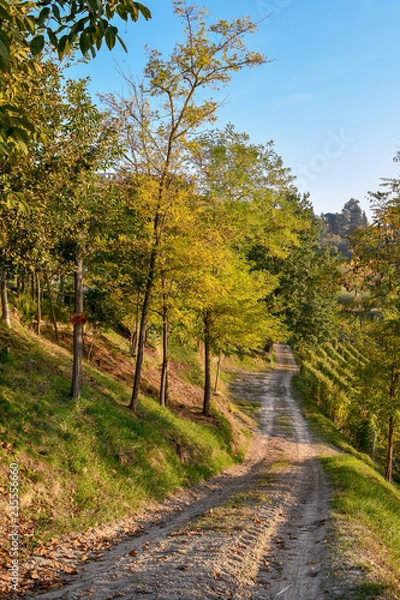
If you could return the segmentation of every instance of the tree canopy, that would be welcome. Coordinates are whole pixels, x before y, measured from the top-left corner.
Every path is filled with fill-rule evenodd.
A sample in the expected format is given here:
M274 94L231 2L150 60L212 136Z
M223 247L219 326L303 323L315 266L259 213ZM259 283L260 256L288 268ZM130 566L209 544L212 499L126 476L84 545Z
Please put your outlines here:
M111 51L117 41L126 49L125 45L114 22L116 18L125 21L138 21L140 14L146 19L152 17L149 9L142 4L131 0L104 1L64 0L47 0L26 2L1 0L0 5L0 71L2 76L0 87L0 155L9 153L14 150L26 152L29 137L38 133L30 119L23 102L24 92L31 89L36 75L41 69L40 63L35 59L42 53L46 46L56 51L60 59L76 48L85 56L94 56L104 42Z

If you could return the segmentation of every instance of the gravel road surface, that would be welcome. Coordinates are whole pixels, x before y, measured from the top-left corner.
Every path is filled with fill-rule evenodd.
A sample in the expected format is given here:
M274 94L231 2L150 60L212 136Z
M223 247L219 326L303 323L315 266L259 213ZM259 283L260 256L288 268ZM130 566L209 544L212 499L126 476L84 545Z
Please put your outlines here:
M241 375L233 385L235 395L260 406L260 426L245 461L211 480L166 501L158 510L154 519L147 518L142 521L135 536L123 539L97 560L86 563L78 574L70 576L65 587L34 596L43 600L112 599L186 600L248 600L317 600L330 598L330 581L327 573L326 540L329 511L329 488L317 457L319 448L312 440L293 393L291 379L298 369L289 346L276 345L277 367L273 372Z

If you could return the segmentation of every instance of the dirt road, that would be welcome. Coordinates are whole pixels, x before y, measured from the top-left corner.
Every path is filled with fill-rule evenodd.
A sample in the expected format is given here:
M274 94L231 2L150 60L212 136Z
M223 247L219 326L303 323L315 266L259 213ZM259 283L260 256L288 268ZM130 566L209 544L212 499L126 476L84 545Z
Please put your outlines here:
M289 347L277 345L277 369L269 374L245 375L235 382L235 394L260 405L260 428L245 462L215 478L165 503L154 522L143 523L137 537L125 540L106 552L98 561L86 563L83 572L71 577L66 587L36 597L49 600L73 600L88 598L95 600L128 599L171 600L246 599L316 600L330 598L326 565L326 521L328 517L329 490L317 457L317 447L312 443L309 432L292 392L290 379L297 368Z

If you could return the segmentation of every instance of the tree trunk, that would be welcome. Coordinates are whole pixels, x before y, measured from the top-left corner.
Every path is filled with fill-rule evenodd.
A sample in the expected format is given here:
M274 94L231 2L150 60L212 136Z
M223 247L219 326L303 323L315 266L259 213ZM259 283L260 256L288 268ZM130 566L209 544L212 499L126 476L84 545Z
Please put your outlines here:
M130 331L130 354L132 357L136 357L137 339L137 331Z
M203 409L202 414L205 416L209 416L210 412L211 384L211 371L210 373L211 365L211 351L210 334L209 325L210 327L208 316L204 317L204 347L205 369L204 393L203 404Z
M97 329L96 328L93 332L92 339L89 346L88 357L87 356L88 361L90 361L92 356L92 353L95 343L96 342L98 333L99 333Z
M58 343L59 339L58 330L56 317L54 309L54 305L53 300L50 279L47 272L46 271L45 276L47 289L49 300L50 309L51 317L53 324L55 336L55 339Z
M130 339L130 352L131 356L136 357L137 355L137 351L138 335L140 320L140 293L138 293L137 298L136 314L135 321L135 331L131 332Z
M6 274L3 269L1 272L1 296L2 316L2 320L6 327L11 328L11 320L9 307L8 300L7 285Z
M59 300L60 304L64 304L65 300L65 275L61 274L63 275L60 275L59 286Z
M219 357L218 359L216 376L215 380L214 393L218 393L218 389L220 374L222 361L223 355L222 349L220 349Z
M82 365L83 349L83 324L79 323L75 323L73 333L73 368L71 393L72 399L77 400L80 398L81 392ZM77 262L77 266L74 277L75 283L75 313L83 313L83 259L79 258Z
M375 456L377 437L377 431L374 431L373 434L373 438L371 450L371 456L372 460L375 460Z
M36 298L36 284L35 273L33 272L32 271L30 275L31 289L31 297L34 302Z
M390 482L392 478L393 465L394 443L394 431L395 427L394 420L394 416L390 416L389 421L389 433L388 437L387 456L385 479Z
M42 314L41 305L41 285L40 274L38 270L36 273L36 282L37 304L37 335L41 335Z
M150 257L149 270L146 287L143 303L139 331L136 363L132 393L129 409L135 414L138 399L142 368L144 356L144 350L148 315L154 282L156 262L158 251L158 243L153 248Z
M168 354L169 346L169 331L168 308L166 296L164 294L163 301L163 355L161 376L160 393L160 402L161 406L167 406L168 402L168 378L169 358Z

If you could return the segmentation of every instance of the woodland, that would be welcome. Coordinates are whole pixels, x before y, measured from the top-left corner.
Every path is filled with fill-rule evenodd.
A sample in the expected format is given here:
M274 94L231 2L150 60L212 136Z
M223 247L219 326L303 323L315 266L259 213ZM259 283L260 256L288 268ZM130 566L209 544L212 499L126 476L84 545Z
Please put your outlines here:
M268 356L273 342L288 341L298 355L305 383L336 424L361 449L378 459L388 481L400 474L395 448L400 436L400 180L384 180L380 189L370 195L372 219L369 223L357 200L351 198L340 212L315 216L309 197L298 193L295 179L274 148L274 143L256 144L233 123L220 130L217 125L219 106L212 92L228 85L235 73L262 65L267 58L248 48L256 25L248 17L211 23L204 10L175 1L175 15L183 24L183 37L168 58L151 49L141 79L125 77L126 95L106 94L97 102L88 93L88 80L69 80L58 57L94 54L104 41L110 49L121 40L110 20L115 10L124 19L151 18L148 9L136 2L116 2L86 12L93 3L41 1L39 17L31 17L29 4L0 3L0 65L2 72L0 95L0 242L2 326L12 331L16 318L41 336L45 322L51 322L56 343L69 320L73 327L71 398L80 401L85 331L92 331L90 348L85 350L87 361L103 331L117 331L129 340L131 354L135 359L129 407L131 415L137 415L145 347L157 343L163 352L159 372L158 401L162 407L169 407L170 346L203 347L203 400L199 409L206 418L212 413L211 358L233 356ZM1 348L4 360L9 348Z

